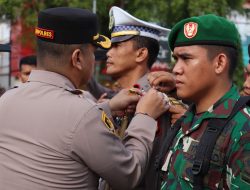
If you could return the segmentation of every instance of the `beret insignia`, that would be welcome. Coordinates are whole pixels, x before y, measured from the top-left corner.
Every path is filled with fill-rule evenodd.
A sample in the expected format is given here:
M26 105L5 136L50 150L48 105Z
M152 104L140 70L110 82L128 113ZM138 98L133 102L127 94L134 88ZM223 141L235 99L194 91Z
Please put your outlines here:
M197 33L198 28L198 24L194 22L189 22L185 24L184 27L184 36L185 34L186 38L190 38L188 39L195 37L195 36Z

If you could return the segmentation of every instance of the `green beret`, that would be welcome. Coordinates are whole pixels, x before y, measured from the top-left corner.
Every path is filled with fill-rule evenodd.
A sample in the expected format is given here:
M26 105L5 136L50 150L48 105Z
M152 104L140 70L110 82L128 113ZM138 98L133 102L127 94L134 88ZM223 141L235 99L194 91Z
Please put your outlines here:
M238 49L240 45L240 36L236 27L235 24L222 17L211 14L201 16L188 18L181 21L176 24L172 29L168 39L170 48L173 52L174 47L182 46L195 45L208 45L229 46Z

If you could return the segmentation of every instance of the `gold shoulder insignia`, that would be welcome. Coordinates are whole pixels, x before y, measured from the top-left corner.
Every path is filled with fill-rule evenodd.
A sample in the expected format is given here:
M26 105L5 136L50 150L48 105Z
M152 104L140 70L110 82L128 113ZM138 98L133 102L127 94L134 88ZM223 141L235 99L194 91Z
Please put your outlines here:
M108 117L104 111L102 111L102 120L105 125L111 132L115 133L115 130L114 126L112 122Z

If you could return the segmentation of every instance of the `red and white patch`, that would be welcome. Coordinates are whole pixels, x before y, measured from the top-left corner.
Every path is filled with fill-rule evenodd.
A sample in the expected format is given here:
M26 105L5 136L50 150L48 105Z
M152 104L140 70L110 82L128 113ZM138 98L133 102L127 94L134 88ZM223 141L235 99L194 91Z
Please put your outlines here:
M184 36L185 34L186 38L190 38L189 39L194 37L197 33L198 28L198 24L194 22L188 22L190 23L186 23L184 26Z

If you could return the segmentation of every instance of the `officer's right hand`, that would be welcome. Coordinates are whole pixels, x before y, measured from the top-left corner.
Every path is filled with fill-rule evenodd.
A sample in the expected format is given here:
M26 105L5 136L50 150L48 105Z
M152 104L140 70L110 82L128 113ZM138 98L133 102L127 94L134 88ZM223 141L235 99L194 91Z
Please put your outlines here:
M136 113L143 113L148 115L155 119L156 119L163 113L168 110L170 106L169 105L164 96L162 93L152 88L140 99L140 100L137 105L136 109Z
M118 111L127 109L131 104L135 104L139 101L140 97L139 92L140 91L138 88L138 94L129 92L129 89L121 89L120 92L111 99L110 98L109 104L109 108L110 106L111 111Z

